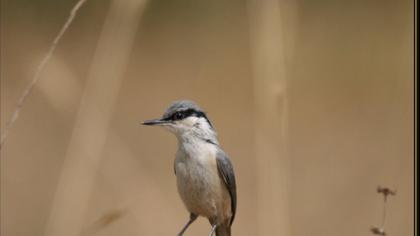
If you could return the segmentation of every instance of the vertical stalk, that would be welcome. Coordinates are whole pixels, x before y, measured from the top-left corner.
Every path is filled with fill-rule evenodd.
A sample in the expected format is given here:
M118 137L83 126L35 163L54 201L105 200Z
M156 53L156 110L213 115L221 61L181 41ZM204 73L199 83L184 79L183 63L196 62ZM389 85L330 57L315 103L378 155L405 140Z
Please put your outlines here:
M46 228L45 236L78 236L82 231L83 223L97 170L101 160L101 153L106 140L115 102L133 44L134 39L138 24L145 5L146 0L112 0L98 43L88 77L87 82L73 129L72 135L55 194Z
M280 2L276 0L261 1L257 0L248 0L248 11L250 27L251 53L253 57L255 113L255 127L257 171L257 207L257 229L258 235L280 235L284 236L291 235L289 200L290 191L289 187L290 175L290 159L288 151L288 104L286 66L285 58L284 39Z

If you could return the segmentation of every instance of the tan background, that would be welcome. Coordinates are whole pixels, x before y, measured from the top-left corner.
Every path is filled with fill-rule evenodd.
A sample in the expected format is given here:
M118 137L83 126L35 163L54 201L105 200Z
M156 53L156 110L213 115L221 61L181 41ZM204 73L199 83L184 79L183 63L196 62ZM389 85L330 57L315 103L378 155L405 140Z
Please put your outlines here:
M256 87L260 81L255 70L255 43L252 39L259 30L252 30L252 8L243 1L218 1L189 0L173 1L151 0L142 13L118 89L115 105L109 104L112 109L103 147L99 151L97 162L78 163L93 169L84 176L69 174L83 186L84 179L92 179L83 203L71 202L78 189L65 189L57 194L63 172L72 162L68 159L78 110L102 27L111 3L103 0L90 0L82 9L57 49L35 89L28 99L1 152L1 236L49 235L48 228L54 223L52 206L60 208L56 198L65 195L63 202L69 210L84 206L78 235L175 235L187 219L188 215L177 195L172 165L176 144L175 138L162 130L139 126L139 121L160 116L172 100L187 98L196 101L207 111L217 130L223 147L234 162L238 184L238 213L233 229L234 235L259 235L266 219L271 228L286 222L291 236L371 235L369 227L380 223L382 199L375 191L378 184L398 189L397 197L390 199L386 227L388 235L414 235L413 84L413 1L357 1L281 1L279 24L282 28L283 61L277 66L288 72L280 78L287 83L287 105L287 124L273 126L268 132L275 136L286 129L287 163L280 168L287 168L287 186L275 181L270 184L272 191L285 190L288 212L278 212L281 217L274 217L276 206L267 214L261 213L262 200L272 192L260 187L262 178L256 167L267 161L256 145L260 128L272 125L259 123L260 100ZM35 68L68 15L75 1L43 1L1 0L1 125L2 131L14 108L14 104L30 80ZM185 235L206 235L209 229L207 221L200 218ZM94 145L88 142L84 145L87 150ZM282 221L275 225L270 218ZM267 28L270 33L279 28ZM99 82L93 88L105 86ZM65 223L61 230L71 227ZM104 117L93 117L93 122Z

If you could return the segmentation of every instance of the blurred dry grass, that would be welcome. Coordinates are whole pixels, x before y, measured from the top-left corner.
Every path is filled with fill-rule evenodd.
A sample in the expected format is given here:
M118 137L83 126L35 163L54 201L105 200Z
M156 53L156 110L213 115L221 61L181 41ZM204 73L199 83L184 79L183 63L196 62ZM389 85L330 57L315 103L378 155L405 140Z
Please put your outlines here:
M378 184L398 188L398 195L390 199L386 226L388 235L413 235L414 194L413 125L413 1L401 1L279 1L279 16L263 18L262 31L255 31L256 22L250 13L249 3L241 0L229 1L174 1L150 0L135 31L133 45L123 66L120 86L101 88L104 84L97 82L88 86L95 53L111 1L89 0L63 39L26 104L1 153L1 235L45 235L54 203L61 184L60 177L66 168L69 145L86 88L115 91L115 100L108 118L99 116L92 120L109 119L109 129L101 129L104 146L83 142L84 152L90 153L90 148L97 147L96 171L88 172L92 182L88 185L84 176L77 176L73 189L64 189L62 195L71 196L79 191L86 192L81 186L89 186L87 198L80 202L74 201L66 208L75 209L85 205L78 231L83 235L175 235L188 216L177 195L172 166L177 141L167 132L139 127L139 121L159 116L170 101L182 98L193 99L207 110L219 134L221 143L234 162L238 181L238 215L233 228L234 235L267 235L263 228L286 224L292 235L346 236L371 235L369 227L380 222L381 198L375 191ZM29 81L37 65L65 20L75 1L51 1L1 0L1 129L12 113L15 102ZM264 108L266 95L264 88L282 91L269 83L278 83L272 73L278 73L286 84L287 104L277 108L284 100L275 100ZM275 34L278 25L282 26L280 38L268 43L261 41L266 53L257 57L255 37L260 33ZM282 212L273 217L283 202L271 209L266 201L276 201L279 193L287 198L288 213ZM208 223L202 218L188 230L188 235L204 235L208 230ZM279 175L274 175L269 185L262 185L264 166L272 167L266 172L284 175L288 184L277 182ZM117 59L112 50L100 49L106 60L101 72L116 69L106 63ZM93 163L74 155L87 170L94 170ZM273 140L270 156L263 154L266 143L260 140ZM269 71L273 81L263 85L264 71ZM276 46L281 48L281 60L267 52L278 53ZM286 132L283 143L279 143L278 134ZM287 122L282 124L278 118L285 115ZM118 29L125 30L126 24L121 24ZM100 95L112 100L108 93ZM269 209L266 215L261 209Z

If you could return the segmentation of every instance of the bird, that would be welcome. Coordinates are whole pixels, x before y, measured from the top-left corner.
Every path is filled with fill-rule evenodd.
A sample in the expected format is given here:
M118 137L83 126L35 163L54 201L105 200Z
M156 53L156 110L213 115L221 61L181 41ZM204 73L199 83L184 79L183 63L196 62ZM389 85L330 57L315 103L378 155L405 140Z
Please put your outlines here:
M175 156L174 165L174 170L176 178L178 192L186 208L189 212L189 220L177 235L182 236L190 225L200 216L208 219L211 226L209 236L212 236L215 232L217 236L231 236L231 228L235 218L237 202L236 183L233 165L230 159L220 146L217 138L217 134L212 123L211 123L206 114L195 102L188 100L179 100L173 102L166 110L161 118L150 120L146 120L141 124L149 126L160 126L165 128L175 135L178 141L178 148Z

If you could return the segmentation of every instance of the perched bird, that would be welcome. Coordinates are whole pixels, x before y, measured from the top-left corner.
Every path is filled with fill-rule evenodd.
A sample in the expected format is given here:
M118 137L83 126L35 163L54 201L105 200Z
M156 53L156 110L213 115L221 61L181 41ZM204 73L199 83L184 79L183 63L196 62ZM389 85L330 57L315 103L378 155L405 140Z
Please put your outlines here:
M237 199L235 177L232 164L229 158L220 147L214 127L202 109L192 101L183 100L172 103L160 119L144 121L142 125L161 126L167 129L177 137L178 141L178 149L176 153L174 165L174 169L177 181L177 186L179 194L190 214L190 219L182 229L178 235L183 235L192 222L193 223L199 215L208 218L211 226L210 236L215 232L217 236L231 236L231 227L235 217Z

